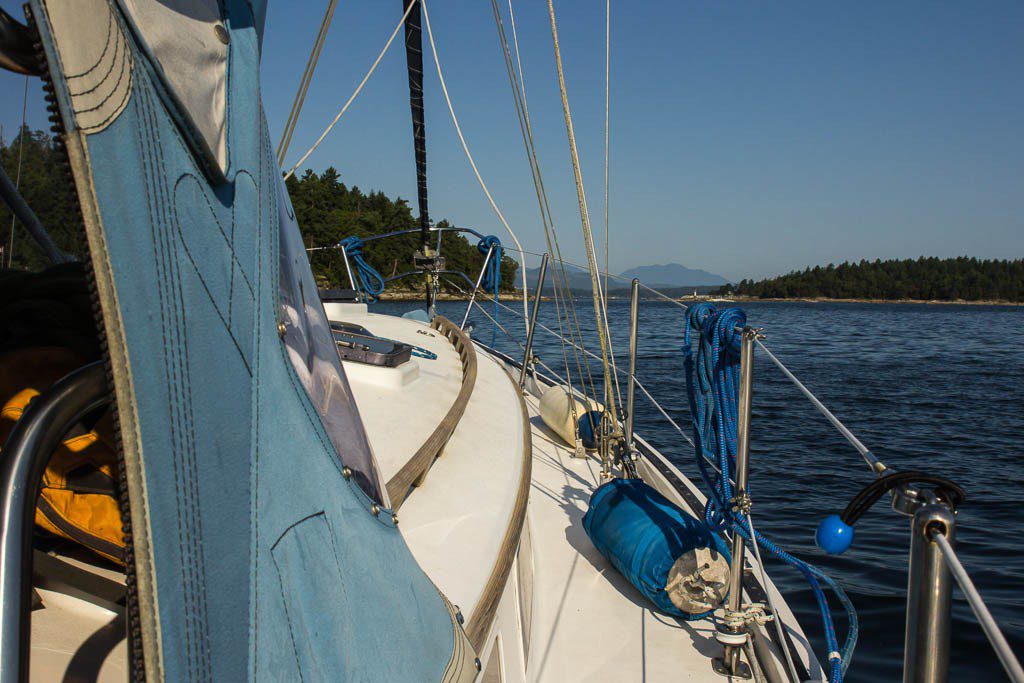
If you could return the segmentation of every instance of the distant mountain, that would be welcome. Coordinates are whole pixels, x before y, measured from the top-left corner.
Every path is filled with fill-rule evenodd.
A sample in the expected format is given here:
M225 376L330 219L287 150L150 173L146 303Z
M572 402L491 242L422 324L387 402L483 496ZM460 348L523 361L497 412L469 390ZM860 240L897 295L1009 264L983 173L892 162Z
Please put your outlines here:
M621 273L621 277L630 280L637 278L645 285L656 288L713 286L728 284L727 280L722 276L698 269L691 269L677 263L668 263L670 264L641 266L633 268Z
M565 267L565 273L571 290L583 290L590 291L591 287L590 275L588 271L578 267L566 264ZM528 285L531 290L535 287L540 268L527 268L527 279ZM555 278L556 268L560 269L553 261L549 266L546 278L547 282L544 290L547 292Z
M630 269L620 274L618 279L612 279L609 284L609 291L628 289L630 281L635 277L647 286L659 289L676 289L716 287L728 284L728 280L719 275L697 269L691 269L676 263L671 264L642 266ZM590 291L591 286L589 271L574 266L566 265L565 267L570 289ZM539 268L527 268L527 280L531 288L535 285ZM546 292L550 289L555 265L553 263L549 268Z

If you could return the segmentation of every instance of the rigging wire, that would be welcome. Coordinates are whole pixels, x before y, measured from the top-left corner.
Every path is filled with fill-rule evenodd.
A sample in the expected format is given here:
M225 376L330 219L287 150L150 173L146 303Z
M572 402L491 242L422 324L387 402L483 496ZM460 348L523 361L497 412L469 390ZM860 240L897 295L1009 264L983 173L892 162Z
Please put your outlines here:
M309 57L297 91L276 152L279 166L283 165L298 118L304 103L305 98L320 56L337 4L337 0L329 0Z
M283 179L286 180L294 175L295 171L305 162L320 145L346 112L352 103L360 93L365 85L373 74L390 47L412 9L420 0L412 0L382 49L362 80L334 118L317 140L309 149L292 167L285 175Z
M603 363L605 386L605 409L615 416L615 397L612 390L612 384L618 391L618 379L616 374L610 371L612 360L610 348L610 332L607 319L606 311L603 307L604 296L599 275L599 270L590 221L571 112L568 98L557 28L557 24L552 0L547 0L558 80L572 163L582 227L587 254L592 287L593 300ZM616 430L621 430L621 426L615 420Z
M509 0L510 21L513 27L519 83L516 82L511 55L501 16L495 0L491 0L492 8L518 119L543 224L548 253L559 261L558 267L554 269L553 292L566 376L569 390L573 391L571 374L564 339L565 326L574 339L578 333L582 345L582 335L579 330L574 301L570 297L568 302L575 325L569 319L569 312L562 297L564 287L568 294L567 277L547 196L533 140L532 125L527 104L524 79L515 30L514 12L512 8L512 0ZM590 386L590 395L597 396L588 361L584 355L583 362L586 368L585 377L579 356L573 346L573 358L586 396L586 381ZM579 425L575 403L570 402L570 407L574 425ZM563 310L565 311L566 322L563 328Z
M69 262L75 259L70 255L65 253L55 244L36 214L32 209L18 190L4 167L0 163L0 199L24 227L28 234L39 247L52 264L59 264Z
M520 89L522 93L523 104L528 118L529 114L526 97L526 91L518 40L517 29L512 0L508 0L510 22L512 29L518 75L519 79Z
M610 157L609 151L610 135L610 48L611 26L611 0L606 0L605 68L605 120L604 143L605 161L604 174L604 226L605 230L604 251L605 280L604 285L605 299L604 304L607 312L607 303L609 260L609 246L610 234L609 207L610 197L609 193Z
M446 85L430 23L427 3L423 0L419 0L422 7L423 19L443 94L455 128L464 152L481 187L491 206L518 249L522 249L521 243L495 202L474 161L460 126ZM524 318L528 320L528 308L525 258L520 255L520 268L523 291L522 299Z
M15 189L20 189L20 183L22 171L26 128L27 114L27 103L28 95L29 77L27 74L25 78L23 98L22 122L19 131L19 145L18 162L16 170ZM13 267L14 242L16 221L16 217L12 210L12 219L11 223L8 247L8 269Z
M638 378L634 376L635 386L640 389L649 401L691 447L695 447L692 437L683 430ZM479 300L473 302L483 314L490 320L514 343L523 351L526 347L494 319L483 307ZM557 338L563 343L573 344L558 333L542 323L537 322L537 327ZM562 383L567 384L566 380L538 357L536 362ZM710 466L717 472L721 474L718 464L713 460L704 455L706 464ZM450 280L446 278L446 282L462 293L469 294L466 290ZM598 360L601 358L589 350L577 348L581 352ZM518 315L518 312L504 304L497 304L514 315ZM622 369L614 368L617 373L628 377L628 372ZM480 298L487 302L494 301L483 294ZM589 399L584 393L581 398ZM573 395L580 395L575 391Z
M673 304L685 310L689 310L689 306L656 289L649 286L638 280L639 287L665 301ZM606 275L613 280L620 281L624 283L632 283L631 279L609 273ZM563 264L580 269L586 269L586 266L571 261L565 260ZM543 253L524 250L523 253L535 256L543 256ZM505 247L513 251L518 251L511 247Z

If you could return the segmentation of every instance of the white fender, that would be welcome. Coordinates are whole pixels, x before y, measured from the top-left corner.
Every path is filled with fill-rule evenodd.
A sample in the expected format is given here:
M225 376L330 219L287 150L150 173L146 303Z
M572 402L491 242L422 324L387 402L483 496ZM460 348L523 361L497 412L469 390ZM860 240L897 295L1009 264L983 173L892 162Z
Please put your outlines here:
M576 438L576 427L573 417L573 408L571 404L575 404L575 416L577 420L584 415L587 410L585 403L577 397L571 397L567 388L560 385L555 385L547 388L542 395L540 401L540 415L544 423L562 439L567 445L574 447ZM596 410L600 407L590 400L591 410Z

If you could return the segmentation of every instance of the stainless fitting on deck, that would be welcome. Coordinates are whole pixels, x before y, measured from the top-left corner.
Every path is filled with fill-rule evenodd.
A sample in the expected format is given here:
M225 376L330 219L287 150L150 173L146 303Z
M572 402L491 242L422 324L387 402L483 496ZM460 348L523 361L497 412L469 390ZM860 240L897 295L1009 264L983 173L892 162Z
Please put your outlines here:
M352 289L356 294L357 297L360 301L364 299L361 291L353 275L346 247L343 243L340 247L342 253L343 261L349 282Z
M494 251L494 246L488 247L488 249L479 274L473 289L463 318L459 328L460 330L464 330L467 321L472 309L476 296L486 272L487 267Z
M425 289L426 299L425 303L428 314L431 319L436 315L436 300L440 285L439 273L445 269L446 260L439 252L429 247L425 235L422 248L413 253L413 263L415 270L422 273L426 276L426 285ZM481 273L481 278L488 262L485 260ZM472 299L470 305L467 309L467 315L472 306Z
M525 350L518 384L521 390L525 387L526 378L534 361L532 351L535 328L539 312L549 259L549 254L545 253L542 258L536 287L534 303L529 322Z
M903 683L944 683L948 680L951 621L951 603L952 575L934 535L942 535L951 546L955 543L956 511L929 491L918 492L919 505L913 513L909 558Z
M749 510L750 500L747 492L749 451L750 440L749 436L752 407L752 389L754 349L760 331L747 325L741 332L740 383L739 392L736 459L736 488L732 503L742 512ZM750 679L750 671L740 660L740 653L749 636L743 624L733 618L721 627L715 637L723 644L724 650L722 659L715 659L713 665L715 671L723 675ZM734 531L732 538L730 585L725 615L741 614L743 588L742 584L745 548L742 536Z
M613 425L614 417L606 407L602 412L597 425L596 434L598 449L600 455L601 463L600 479L602 483L607 481L613 478L612 465L613 461L611 451L611 439L614 429Z
M625 434L628 458L635 459L634 438L634 424L635 412L634 401L636 364L638 349L638 323L639 301L639 280L634 278L631 283L630 333L629 338L629 361L627 385L627 396Z

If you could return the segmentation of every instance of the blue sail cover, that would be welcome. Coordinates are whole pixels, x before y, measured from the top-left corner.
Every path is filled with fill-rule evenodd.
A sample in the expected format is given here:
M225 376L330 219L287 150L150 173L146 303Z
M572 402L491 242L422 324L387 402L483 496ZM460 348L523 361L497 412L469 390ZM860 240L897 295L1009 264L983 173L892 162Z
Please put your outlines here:
M31 0L49 65L87 233L109 351L131 504L132 539L145 673L150 680L274 680L456 681L475 675L472 651L449 606L416 563L393 522L362 426L329 334L271 147L260 101L258 74L265 3L242 0Z
M679 558L697 548L709 548L726 560L724 564L728 568L729 551L723 540L707 528L705 524L688 514L640 479L625 479L613 478L595 490L583 519L584 530L600 553L642 594L664 613L687 620L703 618L712 614L711 610L698 613L685 612L674 604L667 589L671 569Z

